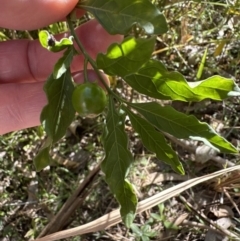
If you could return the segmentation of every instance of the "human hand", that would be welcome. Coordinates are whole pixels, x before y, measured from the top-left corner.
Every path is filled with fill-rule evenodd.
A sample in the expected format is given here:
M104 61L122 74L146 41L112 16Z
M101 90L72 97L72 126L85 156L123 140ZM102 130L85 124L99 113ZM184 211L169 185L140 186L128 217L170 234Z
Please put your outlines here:
M0 135L5 133L39 125L40 123L40 114L43 107L46 103L46 98L43 89L44 82L51 73L56 62L62 55L62 53L52 53L42 48L38 40L11 40L4 42L0 42ZM8 1L4 0L0 0L1 11L0 20L0 27L18 30L29 30L41 28L55 22L63 19L74 7L79 0L56 0L52 1L46 0L14 0ZM108 46L113 42L118 42L122 40L122 36L118 35L109 35L94 19L85 24L81 25L76 31L83 45L91 57L95 58L98 52L105 52ZM82 54L74 59L71 69L75 81L79 82L83 82L83 74L82 74L84 59ZM89 70L88 77L91 80L97 79L94 70ZM67 34L62 34L55 37L58 39ZM78 12L78 14L83 14L83 12Z

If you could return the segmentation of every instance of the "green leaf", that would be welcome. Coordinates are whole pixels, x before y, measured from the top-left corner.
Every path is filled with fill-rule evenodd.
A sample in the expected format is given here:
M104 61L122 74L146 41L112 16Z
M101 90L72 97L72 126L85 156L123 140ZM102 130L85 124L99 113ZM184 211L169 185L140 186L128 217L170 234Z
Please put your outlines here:
M109 109L106 121L106 129L103 138L104 147L106 156L102 164L102 170L105 174L105 179L109 186L111 191L115 196L121 206L120 212L123 220L127 227L130 227L133 221L135 214L137 202L137 198L132 186L126 179L130 166L133 160L133 158L131 154L127 148L128 141L126 133L124 131L124 124L125 116L119 114L116 110L114 105L114 101L110 97L109 105Z
M147 39L137 39L133 37L126 37L121 44L113 43L108 49L106 54L101 54L103 53L98 54L96 62L97 62L98 68L104 70L104 72L110 75L118 75L123 77L135 72L146 62L150 59L154 48L155 42L155 36Z
M124 108L128 115L135 131L139 134L144 146L150 151L156 153L157 158L163 161L171 166L174 171L180 173L180 174L184 174L184 170L181 163L178 158L178 157L176 153L171 147L171 146L167 144L163 134L158 131L149 123L144 119L133 113L128 109Z
M110 34L121 34L125 35L131 30L132 26L136 24L143 28L147 34L154 34L158 35L167 32L168 28L167 27L166 19L156 6L152 4L150 0L130 0L132 1L126 0L83 0L78 3L78 6L93 14L94 16L101 24Z
M67 70L70 66L74 55L74 48L68 48L64 53L63 57L60 58L57 62L54 67L53 73L53 77L56 79L60 78Z
M203 141L207 145L219 151L227 153L238 153L237 149L230 143L222 137L217 134L208 124L200 122L196 117L191 115L189 116L177 111L170 106L165 106L163 107L158 104L154 102L149 103L145 103L129 104L143 116L153 125L158 129L162 131L167 132L175 137L185 139L190 138L194 140Z
M150 213L150 216L158 221L163 221L163 217L159 215L154 213Z
M149 237L144 235L143 233L143 236L141 238L142 241L150 241Z
M209 98L215 100L222 100L226 98L231 95L238 96L240 95L240 91L232 79L228 79L220 76L214 76L205 80L194 82L187 82L181 74L177 72L168 72L163 64L156 60L150 60L140 68L137 73L134 73L125 77L124 80L132 87L140 93L144 94L151 97L164 100L177 100L189 102L190 101L200 101Z
M43 30L39 32L39 40L40 42L43 47L48 49L48 40L49 40L51 36L48 32L49 31Z
M166 229L178 230L180 228L172 222L165 220L164 219L163 224Z
M201 79L201 78L203 71L206 60L208 49L207 47L206 49L203 56L198 69L197 75L197 79Z
M73 37L71 36L68 38L63 38L59 41L55 41L55 45L50 47L49 48L50 51L54 52L58 52L63 50L73 45Z
M142 232L141 228L140 230L139 228L136 224L132 223L132 225L130 227L133 232L138 236L139 236L139 237L143 235Z
M160 91L158 91L154 83L156 81L161 81L160 77L161 78L163 74L167 72L167 70L164 65L159 62L159 61L154 60L150 60L140 68L137 72L127 76L123 78L131 87L140 93L154 98L161 99L170 99L169 96L165 95Z
M146 224L141 227L143 234L143 236L148 237L155 237L157 234L157 232L151 229L151 226L147 224Z
M35 157L33 161L37 172L41 171L43 169L49 165L51 163L52 159L49 153L52 142L51 138L47 138L47 139L43 146L39 151L37 155Z
M71 98L74 88L74 87L71 75L69 68L59 79L54 79L52 74L49 78L45 84L44 89L47 95L48 103L42 111L40 119L43 126L48 135L52 138L53 142L54 143L64 136L68 127L74 118L75 111L72 105Z
M68 38L63 38L59 41L55 40L54 36L49 33L48 31L44 30L43 30L39 32L39 40L42 46L47 49L53 52L58 52L63 50L73 45L73 37L71 36Z
M191 88L193 88L194 93L197 94L202 97L200 100L208 98L215 100L222 100L230 96L234 91L234 96L240 96L240 90L232 79L228 79L217 75L209 78L205 80L196 82L190 82L188 83Z

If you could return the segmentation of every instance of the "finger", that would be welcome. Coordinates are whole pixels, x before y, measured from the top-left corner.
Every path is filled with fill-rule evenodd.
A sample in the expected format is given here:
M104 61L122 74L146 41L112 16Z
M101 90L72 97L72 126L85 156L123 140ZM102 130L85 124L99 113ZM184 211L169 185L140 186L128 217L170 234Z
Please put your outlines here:
M18 83L2 84L0 90L0 135L4 134L9 132L36 126L40 125L40 114L42 109L46 104L47 102L45 94L43 91L44 82L38 82L34 83ZM95 81L98 79L97 74L92 70L88 70L88 79L91 81ZM74 80L79 83L82 83L84 80L84 76L82 72L74 74ZM108 78L103 73L102 76L107 84L109 84Z
M0 43L0 83L21 82L25 82L44 81L51 73L56 62L62 55L62 53L53 53L45 49L40 45L38 40L33 41L27 40L13 40ZM95 59L97 54L100 52L105 52L111 43L121 41L123 37L120 35L111 35L106 32L96 20L92 20L80 26L76 31L84 47L91 57ZM82 54L74 59L71 69L73 72L82 71L84 59ZM58 39L68 34L62 34L55 37Z
M39 124L39 114L42 108L46 102L46 98L42 90L44 82L40 82L38 83L12 84L7 84L1 85L0 92L1 97L0 108L0 134L4 134L11 131L14 131L34 126Z
M79 0L17 0L12 0L8 1L4 0L0 0L1 11L0 26L4 28L19 30L31 30L41 28L47 26L52 23L59 21L69 14L74 7L75 7Z

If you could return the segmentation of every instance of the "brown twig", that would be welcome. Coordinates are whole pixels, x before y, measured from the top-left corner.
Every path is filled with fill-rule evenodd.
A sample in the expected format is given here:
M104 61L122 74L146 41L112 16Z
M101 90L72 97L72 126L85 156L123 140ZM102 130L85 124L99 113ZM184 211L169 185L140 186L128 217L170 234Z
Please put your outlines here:
M62 230L62 228L66 226L67 223L69 223L69 219L77 208L82 204L88 194L88 191L86 195L86 190L92 183L98 173L99 173L100 169L100 165L99 165L93 169L79 186L72 196L70 196L60 210L52 219L42 231L39 235L38 238L42 237L55 232Z
M230 201L235 208L239 215L240 215L240 211L237 205L233 200L228 192L224 187L223 190L224 193Z
M223 228L215 223L211 220L207 218L204 214L195 209L183 196L179 196L180 200L185 204L197 215L205 222L210 226L210 225L214 228L210 228L213 230L223 235L225 235L232 238L238 238L235 234L231 232L226 229Z

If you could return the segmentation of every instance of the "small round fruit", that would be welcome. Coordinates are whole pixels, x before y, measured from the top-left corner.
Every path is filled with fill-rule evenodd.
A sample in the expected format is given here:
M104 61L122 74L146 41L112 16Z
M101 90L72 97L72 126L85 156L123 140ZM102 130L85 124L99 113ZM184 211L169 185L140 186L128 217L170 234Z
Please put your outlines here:
M87 83L81 84L75 87L72 97L72 102L74 109L78 112L80 116L84 117L93 118L97 116L102 113L107 103L107 99L105 91L95 83L91 83L89 82Z

